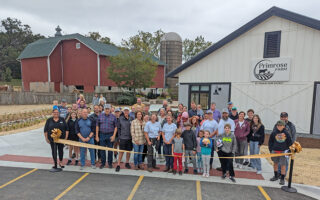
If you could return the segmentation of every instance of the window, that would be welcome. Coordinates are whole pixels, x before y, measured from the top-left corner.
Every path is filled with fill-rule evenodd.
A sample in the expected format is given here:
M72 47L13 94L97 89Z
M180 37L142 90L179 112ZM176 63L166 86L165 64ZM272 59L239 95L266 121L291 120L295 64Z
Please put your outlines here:
M108 86L108 89L109 91L112 90L112 86Z
M280 45L281 35L281 31L276 31L274 32L267 32L265 33L264 50L264 56L262 57L267 58L280 57Z
M84 86L82 85L77 85L75 86L77 90L84 90Z
M191 85L190 88L190 96L189 103L194 102L197 104L201 104L202 108L206 110L209 109L209 102L210 86L208 85ZM189 107L190 109L190 104Z
M76 43L76 49L80 49L80 43Z

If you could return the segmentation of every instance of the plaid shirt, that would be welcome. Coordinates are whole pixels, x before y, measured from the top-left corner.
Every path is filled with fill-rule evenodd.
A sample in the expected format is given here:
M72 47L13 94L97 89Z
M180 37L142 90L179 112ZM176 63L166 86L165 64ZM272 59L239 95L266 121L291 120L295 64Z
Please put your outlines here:
M96 126L99 126L99 132L102 133L113 133L115 128L117 125L117 121L116 117L112 114L106 115L105 112L102 112L99 116L96 122Z
M140 124L139 120L136 119L131 122L131 129L132 141L135 145L137 140L138 144L136 145L141 145L145 143L146 142L144 134L144 128L146 123L143 120L142 125L141 127L141 122Z

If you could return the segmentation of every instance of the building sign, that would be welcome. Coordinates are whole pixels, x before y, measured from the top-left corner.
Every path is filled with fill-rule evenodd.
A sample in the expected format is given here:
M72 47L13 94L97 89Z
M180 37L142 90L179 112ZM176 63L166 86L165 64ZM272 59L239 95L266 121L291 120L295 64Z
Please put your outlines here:
M266 81L271 82L275 81L276 82L289 81L290 75L290 58L268 58L264 59L255 59L252 61L250 73L251 75L251 81L260 82Z

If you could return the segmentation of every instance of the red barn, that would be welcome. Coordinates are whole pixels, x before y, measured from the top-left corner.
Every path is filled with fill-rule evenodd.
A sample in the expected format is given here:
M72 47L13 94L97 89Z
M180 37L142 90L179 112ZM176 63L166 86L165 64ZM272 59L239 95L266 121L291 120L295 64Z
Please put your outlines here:
M66 35L56 34L56 37L41 39L30 44L25 48L18 58L21 63L22 82L24 91L55 92L73 91L74 88L81 89L85 92L104 92L116 87L114 82L107 78L107 68L110 64L108 60L108 56L115 56L120 52L118 48L112 45L108 45L78 34L74 34ZM153 59L158 63L159 63L154 81L154 85L150 88L164 88L165 74L165 65L166 64L155 58Z

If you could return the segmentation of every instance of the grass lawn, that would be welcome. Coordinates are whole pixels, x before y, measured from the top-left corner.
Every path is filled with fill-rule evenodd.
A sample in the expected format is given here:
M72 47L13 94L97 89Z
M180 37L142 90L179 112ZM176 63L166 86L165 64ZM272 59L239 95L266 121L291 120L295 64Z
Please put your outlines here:
M18 86L22 86L22 82L21 79L12 79L10 82L0 81L0 85L5 85Z

